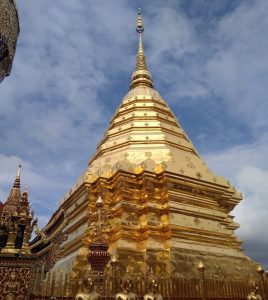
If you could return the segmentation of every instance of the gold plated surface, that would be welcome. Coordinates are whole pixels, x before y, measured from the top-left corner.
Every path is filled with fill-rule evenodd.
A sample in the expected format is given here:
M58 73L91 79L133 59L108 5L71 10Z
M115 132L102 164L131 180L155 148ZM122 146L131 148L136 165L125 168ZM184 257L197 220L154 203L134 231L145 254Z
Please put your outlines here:
M136 66L132 77L129 91L116 111L107 130L86 170L62 200L60 208L64 213L65 221L60 229L66 238L60 243L61 257L48 272L40 285L42 295L59 297L76 295L89 271L87 262L88 246L96 237L96 233L99 229L97 204L100 198L105 221L102 230L102 236L109 245L109 251L114 259L106 269L104 289L108 295L113 296L121 290L119 281L127 270L134 279L133 287L140 298L147 293L145 278L151 270L160 278L158 299L162 295L166 297L214 297L218 294L228 298L237 286L236 296L240 295L244 297L249 293L247 276L256 276L256 263L246 256L241 249L242 242L235 235L235 230L239 227L230 213L243 197L226 179L213 173L202 159L165 101L154 88L151 75L146 62L142 41L142 34L144 27L139 10L137 21L137 31L139 35L139 43ZM123 300L127 293L121 291L118 295ZM115 284L109 286L109 280ZM227 289L220 292L222 286ZM208 295L204 292L206 288Z
M136 31L138 32L139 36L139 42L137 58L136 67L131 79L130 89L132 89L136 87L141 85L144 86L153 87L152 77L147 66L146 60L143 47L142 37L142 33L144 29L143 23L141 15L141 11L140 8L138 14L137 18L137 22Z

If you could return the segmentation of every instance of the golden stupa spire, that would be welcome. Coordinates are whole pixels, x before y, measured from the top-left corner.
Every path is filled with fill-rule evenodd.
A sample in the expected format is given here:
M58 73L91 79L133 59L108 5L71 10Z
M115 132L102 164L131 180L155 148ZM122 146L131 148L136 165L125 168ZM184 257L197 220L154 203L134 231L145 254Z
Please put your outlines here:
M20 188L21 167L19 164L17 174L12 188L10 192L10 194L5 203L4 212L7 213L12 213L15 211L16 211L18 203L19 203L21 195Z
M18 168L17 175L14 183L13 188L20 188L20 181L21 169L21 165L19 165Z
M139 85L147 86L149 87L153 87L153 84L152 77L148 69L144 52L142 40L142 33L144 29L143 23L141 15L141 9L139 9L137 19L136 31L139 33L139 42L137 58L136 66L131 79L130 89L132 89Z

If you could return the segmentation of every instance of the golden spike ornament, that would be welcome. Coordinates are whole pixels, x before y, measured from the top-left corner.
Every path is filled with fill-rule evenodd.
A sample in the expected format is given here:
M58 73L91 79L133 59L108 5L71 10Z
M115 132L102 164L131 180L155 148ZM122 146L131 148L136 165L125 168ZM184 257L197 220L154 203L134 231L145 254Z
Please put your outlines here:
M138 32L139 36L139 42L137 58L135 70L134 70L131 81L130 88L131 89L135 88L137 86L143 85L149 87L153 87L153 83L151 74L148 69L144 52L142 38L142 32L144 31L144 27L141 14L141 9L139 9L137 17L136 31Z
M21 164L19 164L17 173L15 181L13 187L16 188L20 188L20 184L21 170Z

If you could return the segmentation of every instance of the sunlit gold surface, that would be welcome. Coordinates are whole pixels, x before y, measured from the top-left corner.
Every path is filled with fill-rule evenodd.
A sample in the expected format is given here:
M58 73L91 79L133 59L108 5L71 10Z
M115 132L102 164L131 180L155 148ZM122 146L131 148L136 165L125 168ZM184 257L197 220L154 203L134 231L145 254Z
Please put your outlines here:
M95 291L94 287L94 281L90 278L89 278L85 280L85 285L86 289L85 293L84 291L79 291L76 295L75 300L99 300L101 299L101 295L97 292Z
M49 272L43 282L43 294L59 296L70 295L74 297L88 270L87 260L88 246L94 237L95 232L91 217L96 211L96 201L101 197L104 210L109 210L109 230L102 232L110 246L109 251L115 257L119 270L127 270L132 274L147 274L151 268L163 277L171 275L173 282L185 289L182 294L187 295L187 285L196 287L195 282L181 280L179 276L200 276L197 266L200 260L203 264L198 266L203 275L221 277L231 276L237 278L244 274L255 274L256 266L241 250L241 242L233 233L240 226L233 221L233 217L230 213L243 197L225 178L213 173L202 159L165 101L153 87L152 78L146 63L142 42L142 20L138 14L137 27L139 31L139 44L136 67L132 77L129 91L116 111L105 134L87 168L73 188L66 194L61 202L61 208L65 211L66 223L62 231L68 238L61 244L62 257ZM216 290L216 282L207 283L210 288ZM112 271L112 264L106 269L109 275ZM200 290L196 289L195 294L200 297ZM174 294L179 294L174 286ZM167 286L164 293L169 294Z
M146 300L162 300L163 298L161 294L160 295L158 291L159 289L159 283L158 279L154 274L152 268L149 275L147 278L147 285L148 293L144 295L143 299Z
M140 9L137 17L137 21L136 30L139 34L139 42L137 58L136 66L134 71L132 75L130 88L132 89L138 86L144 86L153 87L152 77L150 72L147 66L146 60L143 47L142 37L142 33L144 30L144 28Z
M253 285L249 294L247 297L248 300L262 300L262 298L260 294L259 293L259 289L258 285L254 284Z
M120 285L121 291L115 295L115 300L138 300L138 298L137 294L133 292L132 279L130 275L130 274L126 273L122 278L121 287Z

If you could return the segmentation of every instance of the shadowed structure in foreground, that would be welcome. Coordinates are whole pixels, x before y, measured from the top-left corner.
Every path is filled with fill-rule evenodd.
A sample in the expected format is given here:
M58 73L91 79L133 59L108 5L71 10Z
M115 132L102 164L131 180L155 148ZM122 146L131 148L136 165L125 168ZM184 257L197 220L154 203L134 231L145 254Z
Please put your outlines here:
M18 14L16 5L15 0L1 0L0 3L0 81L2 81L5 77L10 75L12 64L16 49L16 44L20 29L19 26Z

